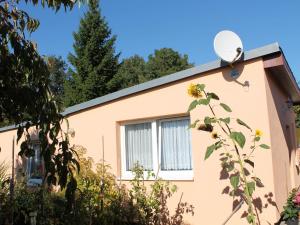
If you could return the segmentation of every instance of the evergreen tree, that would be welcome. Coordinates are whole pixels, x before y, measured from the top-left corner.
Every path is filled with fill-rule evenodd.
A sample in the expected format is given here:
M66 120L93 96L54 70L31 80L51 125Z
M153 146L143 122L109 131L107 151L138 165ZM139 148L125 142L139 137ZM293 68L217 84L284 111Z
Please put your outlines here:
M135 55L127 59L124 59L115 77L109 82L110 89L115 91L129 87L146 81L146 70L145 72L146 65L145 60L141 57L137 55Z
M167 75L186 69L190 68L194 65L188 62L188 56L186 55L182 55L170 48L162 48L158 50L155 50L154 55L149 55L146 70L147 71L146 75L148 80L154 79L163 76Z
M116 37L111 35L111 31L104 17L102 17L99 8L99 4L98 0L90 0L88 10L81 20L78 32L73 34L75 41L73 45L74 50L74 54L69 54L68 58L75 70L70 72L70 78L66 81L65 94L65 105L68 106L92 99L107 94L111 92L107 83L114 77L118 69L118 62L119 54L115 54L115 50L114 46Z

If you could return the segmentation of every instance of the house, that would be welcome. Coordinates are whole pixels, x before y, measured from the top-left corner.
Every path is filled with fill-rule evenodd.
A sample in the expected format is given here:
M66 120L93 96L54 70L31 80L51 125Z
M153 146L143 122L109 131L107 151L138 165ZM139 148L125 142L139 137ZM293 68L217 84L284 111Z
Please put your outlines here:
M98 162L104 156L106 162L110 164L117 177L125 181L131 179L132 175L130 169L137 160L147 169L159 172L159 176L177 185L179 190L172 200L171 205L176 206L182 191L184 200L195 206L195 216L186 218L190 224L222 224L232 212L232 198L222 192L229 182L220 178L220 164L217 153L208 160L204 161L206 147L212 143L210 134L193 129L187 129L190 123L208 114L208 110L200 107L188 114L186 110L193 99L187 95L187 88L190 83L204 83L208 89L218 94L222 101L229 105L233 111L231 117L240 118L252 127L263 131L262 141L271 146L271 150L260 150L255 152L255 172L265 185L255 193L262 198L262 212L260 219L262 224L274 223L280 217L277 208L281 210L291 188L298 186L300 182L296 167L299 163L296 135L295 118L291 105L300 103L300 92L289 66L279 45L276 43L245 52L241 60L233 65L241 75L234 80L230 75L231 67L218 60L144 83L67 108L64 113L67 117L71 128L75 130L75 136L72 140L73 144L81 145L87 148L89 156ZM0 143L2 150L0 154L0 160L11 160L12 138L16 134L16 130L13 126L0 128ZM247 224L244 220L240 219L243 207L231 219L227 224ZM217 113L222 117L228 115L225 111L216 107ZM104 141L104 154L102 150L102 136ZM272 204L274 200L277 205Z

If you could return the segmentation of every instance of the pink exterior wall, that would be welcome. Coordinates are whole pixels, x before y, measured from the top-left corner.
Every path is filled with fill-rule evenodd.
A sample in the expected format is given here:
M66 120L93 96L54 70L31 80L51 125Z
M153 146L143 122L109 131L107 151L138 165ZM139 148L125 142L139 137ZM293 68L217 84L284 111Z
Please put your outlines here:
M297 145L295 125L295 116L293 110L287 106L288 95L282 90L282 88L271 74L267 73L266 80L266 91L268 99L268 108L270 117L269 118L271 135L272 153L274 175L275 196L279 207L281 209L286 200L289 192L292 188L299 186L299 182L300 180L296 170L296 164L295 166Z
M283 169L276 169L277 164L282 164L279 159L282 153L285 158L286 152L276 152L279 145L276 141L280 142L280 146L284 146L283 135L271 139L271 135L277 135L282 129L279 121L282 116L274 116L275 109L270 88L273 84L271 80L266 79L262 58L242 63L238 68L243 73L235 82L228 77L229 68L216 70L177 82L159 87L101 105L69 116L70 128L75 129L75 136L72 140L72 143L86 147L89 155L97 162L102 158L101 137L104 136L105 144L105 159L112 167L115 174L120 175L120 125L133 120L143 120L151 118L167 118L186 114L187 109L192 99L187 94L187 88L190 83L205 83L208 90L212 91L219 95L221 101L229 105L233 109L232 118L240 118L254 129L258 128L264 131L263 142L271 145L272 150L258 150L255 156L255 169L257 176L261 178L265 186L256 193L262 198L264 204L266 200L263 195L272 192L278 200L281 206L286 194L286 188L280 187L280 177ZM174 208L183 191L183 200L193 204L195 208L195 217L187 217L187 222L194 224L222 224L232 210L232 198L222 194L224 187L228 185L228 181L220 180L220 164L217 153L208 160L204 162L204 156L207 146L213 143L209 133L192 130L192 142L194 179L187 181L173 181L180 188L172 201ZM9 160L11 148L11 137L17 131L0 132L0 142L2 149L0 160L5 159ZM269 205L263 212L261 219L262 224L273 223L279 218L275 207ZM208 114L208 110L204 107L191 112L191 122ZM227 224L246 224L245 220L239 219L244 209L243 207ZM216 107L215 109L219 117L226 117L224 110ZM245 81L249 81L249 87L242 87ZM247 131L239 126L235 129ZM288 180L287 190L291 187Z
M15 135L16 137L16 130L12 130L6 132L0 133L0 145L1 149L0 156L0 162L2 162L4 161L11 166L12 158L12 153L13 139ZM18 154L19 149L15 143L15 157L17 157L17 152ZM11 171L8 172L11 174Z

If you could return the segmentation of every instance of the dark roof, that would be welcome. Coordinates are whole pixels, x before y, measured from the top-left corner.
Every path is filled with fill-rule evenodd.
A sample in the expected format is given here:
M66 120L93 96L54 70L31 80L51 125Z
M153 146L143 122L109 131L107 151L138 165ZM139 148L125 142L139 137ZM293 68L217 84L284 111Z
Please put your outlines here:
M208 63L185 70L168 75L137 85L100 97L72 106L67 108L62 114L65 116L85 110L95 106L109 102L124 97L153 88L173 82L181 80L202 73L223 67L229 65L220 60L216 60ZM268 45L248 51L244 52L243 56L239 61L245 61L265 56L276 53L282 53L281 49L278 43L273 43ZM17 128L13 125L1 128L0 127L0 132L9 130Z

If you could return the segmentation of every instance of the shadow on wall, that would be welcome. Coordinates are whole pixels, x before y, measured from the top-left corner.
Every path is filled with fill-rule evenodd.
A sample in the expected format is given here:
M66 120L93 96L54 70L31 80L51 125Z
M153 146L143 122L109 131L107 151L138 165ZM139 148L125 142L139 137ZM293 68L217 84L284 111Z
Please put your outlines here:
M255 209L255 213L257 217L259 224L261 224L259 217L263 212L263 210L269 207L269 206L274 207L275 207L278 213L280 213L279 209L276 203L273 198L275 196L272 192L268 192L263 195L263 199L260 197L253 198L253 202ZM233 200L232 205L232 210L233 214L237 212L244 203L245 205L245 196L244 198L242 189L238 188L235 190L231 190L230 186L226 186L222 191L222 195L223 194L227 195L234 199ZM220 180L226 180L230 179L230 175L229 174L225 168L223 168L220 172ZM245 218L249 215L247 211L243 211L241 215L241 218ZM258 179L256 183L257 187L264 187L263 183L259 180ZM247 175L247 171L245 171L246 173ZM271 224L270 222L267 223ZM248 174L250 174L249 171Z
M244 65L243 64L239 64L229 65L227 64L228 69L222 71L222 74L225 81L230 82L234 82L245 88L245 90L248 90L250 86L250 85L249 81L245 80L246 81L238 81L237 78L239 78L242 74L244 69Z

